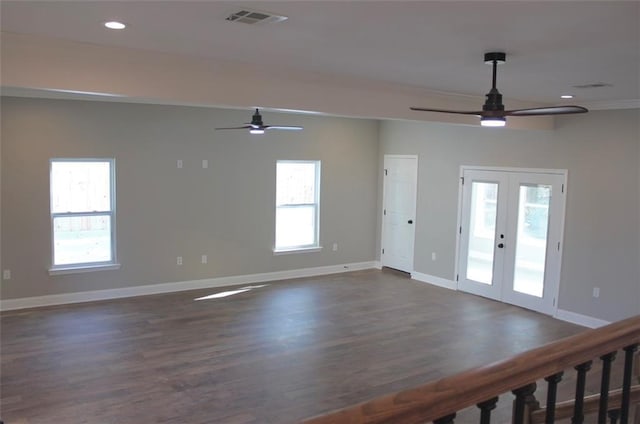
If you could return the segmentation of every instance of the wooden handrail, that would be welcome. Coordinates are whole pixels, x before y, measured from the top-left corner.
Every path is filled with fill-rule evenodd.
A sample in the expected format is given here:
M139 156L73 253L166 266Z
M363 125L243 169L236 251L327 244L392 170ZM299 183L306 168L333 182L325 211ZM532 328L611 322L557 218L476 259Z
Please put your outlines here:
M489 365L479 367L414 388L388 395L306 420L306 424L388 423L419 424L432 421L529 384L600 356L640 342L640 315L596 329L586 331Z

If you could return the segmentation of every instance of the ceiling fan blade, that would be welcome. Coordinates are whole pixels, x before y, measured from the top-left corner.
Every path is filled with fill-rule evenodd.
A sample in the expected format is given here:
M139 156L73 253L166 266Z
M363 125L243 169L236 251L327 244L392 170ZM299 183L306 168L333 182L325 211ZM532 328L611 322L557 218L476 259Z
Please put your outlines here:
M215 128L215 130L227 130L244 129L249 129L254 127L251 125L244 125L246 126L231 127L227 127Z
M482 113L482 111L458 111L454 110L436 109L428 108L414 107L410 107L411 110L418 111L434 112L445 113L458 114L469 115L473 115L480 116Z
M588 109L584 107L572 105L567 106L556 106L536 108L521 109L515 110L504 111L504 116L535 116L554 115L571 114L584 113L588 112Z
M271 129L282 130L302 130L303 128L304 127L294 126L282 126L272 125L268 125L263 127L263 129L267 130Z

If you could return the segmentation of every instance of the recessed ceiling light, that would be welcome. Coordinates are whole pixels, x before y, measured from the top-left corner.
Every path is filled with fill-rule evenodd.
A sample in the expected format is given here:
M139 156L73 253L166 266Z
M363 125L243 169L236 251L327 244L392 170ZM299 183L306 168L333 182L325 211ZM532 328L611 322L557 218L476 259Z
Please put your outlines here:
M126 28L126 26L124 23L116 21L107 21L109 22L105 22L104 25L105 27L111 29L118 30Z
M561 95L560 97L563 99L571 99L575 97L572 95Z

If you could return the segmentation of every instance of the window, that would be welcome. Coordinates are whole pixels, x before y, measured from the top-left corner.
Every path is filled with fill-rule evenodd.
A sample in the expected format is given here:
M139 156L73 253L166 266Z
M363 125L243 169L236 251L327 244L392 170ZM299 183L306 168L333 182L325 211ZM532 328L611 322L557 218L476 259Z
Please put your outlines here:
M275 251L290 251L316 249L320 248L318 233L319 207L320 161L283 161L277 161L276 168L276 226Z
M50 182L52 238L52 271L60 270L107 267L115 264L115 232L114 159L51 159L50 164Z

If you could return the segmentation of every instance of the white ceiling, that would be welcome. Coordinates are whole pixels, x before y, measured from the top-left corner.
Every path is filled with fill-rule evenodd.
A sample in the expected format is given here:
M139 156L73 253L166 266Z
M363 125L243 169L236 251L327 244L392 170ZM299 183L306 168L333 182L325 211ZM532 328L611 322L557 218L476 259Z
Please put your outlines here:
M640 1L391 1L159 1L1 1L1 26L3 31L38 35L90 43L241 62L258 67L282 67L339 76L359 77L449 93L484 95L491 86L491 68L483 63L483 52L506 51L507 63L498 69L498 89L509 98L546 104L614 103L640 99ZM227 22L225 17L243 7L289 16L283 23L250 25ZM100 23L113 19L125 21L130 27L120 32L105 29ZM580 89L573 86L598 83L612 84L606 87ZM560 94L576 95L573 101L561 101Z

